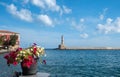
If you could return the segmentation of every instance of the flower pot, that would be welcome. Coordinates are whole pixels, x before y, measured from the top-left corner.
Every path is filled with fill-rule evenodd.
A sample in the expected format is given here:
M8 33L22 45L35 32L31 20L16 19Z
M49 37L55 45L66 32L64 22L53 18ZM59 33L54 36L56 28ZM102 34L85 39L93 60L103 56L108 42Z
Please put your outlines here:
M35 75L37 72L37 62L34 63L29 67L30 68L22 66L22 64L21 62L22 74L25 75Z

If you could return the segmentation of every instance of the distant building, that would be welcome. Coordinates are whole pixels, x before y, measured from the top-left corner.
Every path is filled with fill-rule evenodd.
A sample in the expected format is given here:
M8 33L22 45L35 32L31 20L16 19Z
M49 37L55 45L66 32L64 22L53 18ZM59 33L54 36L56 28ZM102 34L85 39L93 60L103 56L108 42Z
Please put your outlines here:
M15 45L14 48L18 48L20 44L20 34L18 33L5 30L0 30L0 37L4 36L2 37L4 37L3 41L2 39L1 42L4 41L9 41L10 40L10 36L13 35L17 35L17 37L18 37ZM3 47L1 44L0 47Z
M64 38L62 34L61 39L61 43L58 47L58 49L66 49L65 45L64 44Z

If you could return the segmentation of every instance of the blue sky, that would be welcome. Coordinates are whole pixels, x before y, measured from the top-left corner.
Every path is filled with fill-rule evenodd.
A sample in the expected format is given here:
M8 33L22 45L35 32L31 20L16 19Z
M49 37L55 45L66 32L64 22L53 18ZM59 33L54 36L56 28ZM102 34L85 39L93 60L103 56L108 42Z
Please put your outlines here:
M3 30L9 30L11 31L20 33L21 39L21 45L22 47L26 47L30 45L35 42L39 45L44 47L47 48L56 48L60 42L61 35L64 35L65 43L66 46L71 47L120 47L120 7L120 0L0 0L0 29Z

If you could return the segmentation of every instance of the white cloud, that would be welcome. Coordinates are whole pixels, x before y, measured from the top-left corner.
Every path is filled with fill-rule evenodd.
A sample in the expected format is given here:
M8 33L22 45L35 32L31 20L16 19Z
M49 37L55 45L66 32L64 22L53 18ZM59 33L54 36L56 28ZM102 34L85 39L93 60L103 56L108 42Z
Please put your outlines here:
M104 33L107 34L112 31L113 31L114 27L115 26L110 26L106 25L98 24L98 29L99 31Z
M82 17L80 20L80 22L84 22L85 21Z
M32 3L37 6L43 8L45 8L45 4L44 4L43 0L32 0Z
M27 22L32 22L33 21L31 12L29 10L25 9L18 10L16 6L13 4L9 5L8 4L7 8L9 12L10 13L15 16L21 19L22 20L29 21Z
M71 21L71 26L78 31L82 31L84 29L84 25L80 23L76 23L75 21Z
M88 23L93 23L94 24L100 22L100 21L101 20L96 17L88 16L90 17L85 17L84 20Z
M104 15L102 14L99 16L100 20L103 20L104 19Z
M63 6L63 9L64 13L68 14L73 11L65 6Z
M24 0L23 3L25 3L25 4L29 2L29 0Z
M104 15L108 9L109 8L106 8L104 9L103 10Z
M102 20L104 19L106 11L109 9L107 8L103 9L103 12L100 14L99 19Z
M16 5L15 7L14 4L12 4L7 7L10 13L16 15L17 11Z
M102 24L98 24L98 27L97 27L99 31L104 33L107 34L111 32L115 32L120 33L120 17L118 17L114 20L110 18L107 18L106 23Z
M43 23L48 26L53 26L53 22L51 18L49 16L45 15L38 15L38 19Z
M82 23L85 21L84 18L81 18L79 22L77 22L73 19L69 19L68 23L69 21L70 23L70 24L74 30L75 28L76 30L81 32L82 31L85 29L85 23Z
M63 6L63 8L58 5L57 6L56 0L32 0L32 2L31 0L32 4L36 6L45 10L49 10L53 11L60 12L60 15L64 14L63 13L67 14L71 12L72 10L68 8L65 6Z
M32 4L34 4L34 5L44 9L46 9L46 8L53 11L59 11L60 9L60 7L56 4L56 0L32 0Z
M88 38L88 34L86 33L84 33L79 35L81 36L79 37L84 38Z
M48 7L48 8L54 11L59 11L60 9L60 5L59 7L56 3L56 0L45 0L46 7L47 5Z
M108 25L112 23L113 19L109 18L106 20L106 22Z

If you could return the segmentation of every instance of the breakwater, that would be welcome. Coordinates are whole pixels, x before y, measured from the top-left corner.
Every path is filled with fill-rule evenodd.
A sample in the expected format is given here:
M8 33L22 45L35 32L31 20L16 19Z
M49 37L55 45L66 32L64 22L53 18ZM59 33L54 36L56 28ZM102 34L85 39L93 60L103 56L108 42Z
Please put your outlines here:
M66 47L63 49L58 48L56 49L65 50L120 50L120 48L107 47Z

